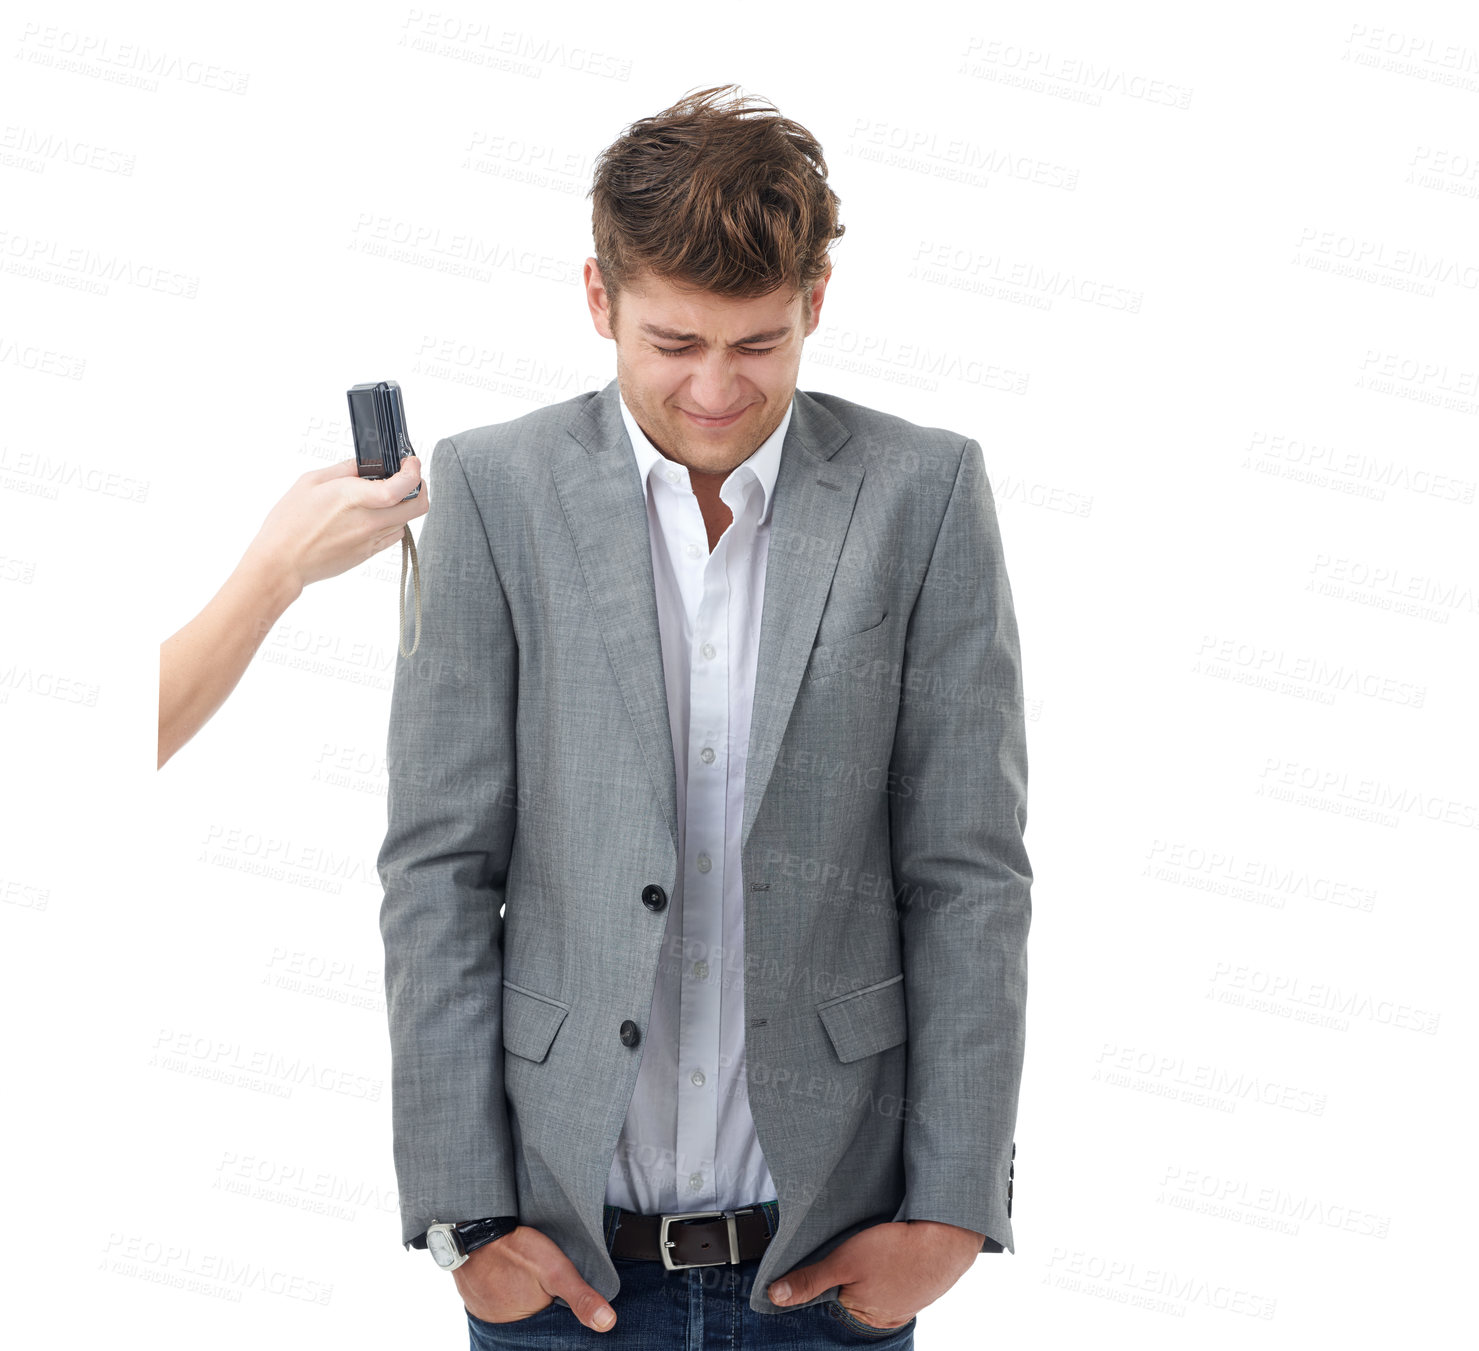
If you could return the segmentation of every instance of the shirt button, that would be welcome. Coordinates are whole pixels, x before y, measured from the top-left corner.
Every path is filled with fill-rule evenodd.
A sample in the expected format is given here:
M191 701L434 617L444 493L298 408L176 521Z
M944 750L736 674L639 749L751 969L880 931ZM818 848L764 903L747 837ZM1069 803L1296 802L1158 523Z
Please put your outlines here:
M701 1189L703 1185L703 1177L701 1173L694 1172L689 1178L689 1185L690 1189L696 1191Z
M698 960L693 965L693 973L696 978L701 979L707 978L708 970L708 965L706 961L702 960Z
M680 479L680 473L676 470L670 468L664 471L666 479L671 483L677 484Z
M700 556L701 551L698 545L694 543L689 543L686 547L686 551L689 557L696 558Z
M692 1083L696 1086L702 1087L706 1081L705 1076L701 1070L695 1070L691 1076Z
M700 649L703 656L707 659L713 659L716 654L716 650L715 645L709 642L705 642Z
M700 873L706 873L710 871L712 865L710 857L705 854L700 854L696 861L697 868Z
M715 751L710 747L704 747L700 753L700 758L704 764L712 764L715 759Z

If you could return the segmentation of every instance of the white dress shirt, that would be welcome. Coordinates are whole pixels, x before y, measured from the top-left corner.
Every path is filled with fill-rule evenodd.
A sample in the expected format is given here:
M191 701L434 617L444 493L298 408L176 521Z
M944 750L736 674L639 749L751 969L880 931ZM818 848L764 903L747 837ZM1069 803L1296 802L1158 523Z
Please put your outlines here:
M769 540L772 496L793 404L764 443L724 479L719 495L734 517L710 553L705 522L686 467L654 449L622 398L622 413L645 492L665 679L676 771L680 871L677 892L671 897L637 1083L608 1177L605 1202L645 1214L722 1210L776 1198L776 1189L756 1135L746 1088L744 1015L744 895L740 851L746 767Z

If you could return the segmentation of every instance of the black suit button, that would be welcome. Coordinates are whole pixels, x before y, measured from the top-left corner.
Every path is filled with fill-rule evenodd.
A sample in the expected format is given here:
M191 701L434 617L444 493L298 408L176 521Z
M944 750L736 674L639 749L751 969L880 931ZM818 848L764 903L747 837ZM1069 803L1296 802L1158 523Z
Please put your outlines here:
M642 901L646 907L655 912L663 910L668 902L665 890L658 884L649 884L642 890Z
M623 1021L620 1027L620 1039L625 1046L631 1047L637 1045L640 1040L640 1032L636 1023L629 1019Z

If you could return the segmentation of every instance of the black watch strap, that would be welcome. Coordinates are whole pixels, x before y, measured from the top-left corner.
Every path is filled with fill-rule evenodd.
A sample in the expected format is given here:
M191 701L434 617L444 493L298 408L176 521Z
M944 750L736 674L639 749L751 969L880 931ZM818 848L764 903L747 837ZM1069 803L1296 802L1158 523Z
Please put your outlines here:
M476 1247L513 1231L520 1223L517 1217L507 1216L460 1223L455 1226L455 1232L464 1252L470 1252ZM424 1231L409 1241L409 1247L424 1250L427 1246L427 1233ZM468 1246L468 1230L475 1230L480 1226L500 1226L485 1233L476 1233L472 1239L472 1247Z
M469 1254L480 1247L512 1232L519 1226L519 1218L504 1216L456 1224L454 1231L463 1252Z

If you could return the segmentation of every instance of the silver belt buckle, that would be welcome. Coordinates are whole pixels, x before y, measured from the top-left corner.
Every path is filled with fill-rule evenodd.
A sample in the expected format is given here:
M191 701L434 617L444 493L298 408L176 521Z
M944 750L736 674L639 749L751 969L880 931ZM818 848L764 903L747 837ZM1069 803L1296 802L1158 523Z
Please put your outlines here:
M739 1261L737 1231L735 1215L749 1212L753 1207L745 1207L739 1211L695 1212L676 1214L665 1214L661 1217L660 1232L660 1253L665 1266L669 1271L700 1266L724 1264L727 1259L721 1258L711 1262L675 1263L672 1259L670 1250L674 1242L668 1238L670 1224L677 1221L717 1218L725 1218L727 1225L729 1252L728 1263L736 1265Z

